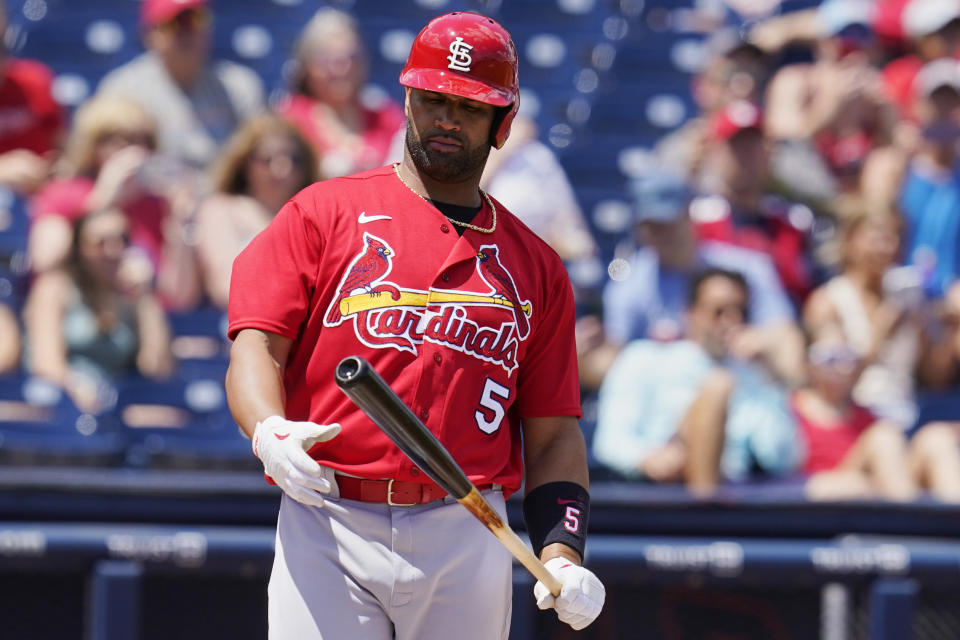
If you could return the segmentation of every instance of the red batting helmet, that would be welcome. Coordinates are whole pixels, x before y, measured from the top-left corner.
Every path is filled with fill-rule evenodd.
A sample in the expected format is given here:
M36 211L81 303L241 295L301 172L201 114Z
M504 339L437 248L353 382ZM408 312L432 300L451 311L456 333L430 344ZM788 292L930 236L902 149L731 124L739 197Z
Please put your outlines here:
M496 129L492 136L495 148L501 148L506 139L519 104L518 67L518 55L509 33L496 21L476 13L466 12L454 12L433 19L423 28L414 41L405 66L400 75L400 83L407 87L450 94L508 109L499 122L495 121Z

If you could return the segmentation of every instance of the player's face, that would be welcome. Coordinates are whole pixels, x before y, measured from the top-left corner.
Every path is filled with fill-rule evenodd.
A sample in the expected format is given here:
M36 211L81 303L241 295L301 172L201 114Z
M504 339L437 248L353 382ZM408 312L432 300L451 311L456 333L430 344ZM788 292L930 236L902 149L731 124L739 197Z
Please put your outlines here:
M407 94L406 108L408 119L406 138L407 148L418 170L435 179L450 182L464 181L482 173L490 148L490 134L496 110L494 106L448 94L412 89Z

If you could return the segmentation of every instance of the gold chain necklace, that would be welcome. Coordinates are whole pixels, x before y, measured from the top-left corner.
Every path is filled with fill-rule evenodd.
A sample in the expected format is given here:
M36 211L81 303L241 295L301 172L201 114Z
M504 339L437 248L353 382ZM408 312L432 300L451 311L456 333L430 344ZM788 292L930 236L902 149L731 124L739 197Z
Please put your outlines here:
M477 189L491 210L492 223L490 228L485 228L475 225L448 218L451 223L463 227L475 230L482 233L489 234L493 233L496 229L497 225L497 211L492 201L489 197L482 189ZM417 196L426 201L430 202L427 198L420 194L409 185L403 178L399 170L400 163L394 163L393 166L395 172L401 183Z

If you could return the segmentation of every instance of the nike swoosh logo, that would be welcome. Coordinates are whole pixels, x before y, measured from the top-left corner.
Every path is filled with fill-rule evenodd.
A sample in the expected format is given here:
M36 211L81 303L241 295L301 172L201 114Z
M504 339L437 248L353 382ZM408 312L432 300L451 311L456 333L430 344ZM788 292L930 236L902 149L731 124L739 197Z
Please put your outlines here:
M558 504L579 504L579 500L563 499L558 498L557 501Z
M362 224L379 220L388 220L393 219L388 215L368 215L364 210L358 217L358 223Z
M290 433L286 433L284 434L274 434L277 439L280 440L284 440L289 437Z

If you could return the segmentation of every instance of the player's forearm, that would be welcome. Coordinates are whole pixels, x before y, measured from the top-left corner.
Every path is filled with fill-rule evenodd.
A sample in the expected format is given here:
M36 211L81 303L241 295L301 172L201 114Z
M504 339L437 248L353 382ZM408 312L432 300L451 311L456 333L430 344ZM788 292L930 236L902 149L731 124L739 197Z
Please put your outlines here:
M588 490L589 484L585 443L576 418L571 417L528 418L524 422L525 487L528 494L532 489L549 482L564 481L576 483Z
M283 369L287 351L278 351L277 346L271 344L271 338L263 332L243 329L237 337L231 349L230 363L226 377L226 389L228 402L232 415L242 430L251 438L257 423L272 415L284 415Z
M554 526L548 522L557 514L542 512L544 499L553 506L558 497L552 492L554 486L566 487L562 491L569 491L570 483L580 485L585 491L590 486L586 460L586 448L577 420L570 417L524 419L525 492L525 520L537 530L545 525L542 521L538 526L534 521L547 520L547 531ZM540 559L545 562L551 558L562 557L577 565L582 563L581 552L562 541L552 541L548 539L539 553ZM571 526L575 524L581 537L585 532L586 523L580 520L586 515L585 506L586 493L578 497L575 490L568 498L572 506L575 499L579 502ZM549 493L547 497L531 498L531 491L548 484L552 486L543 488ZM526 503L528 499L539 505L528 513Z
M552 558L561 557L577 565L583 565L583 560L578 552L565 544L559 542L550 544L544 547L539 556L539 558L542 562L546 562Z

